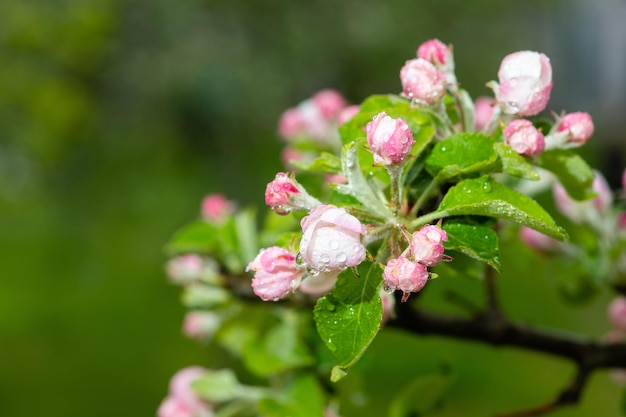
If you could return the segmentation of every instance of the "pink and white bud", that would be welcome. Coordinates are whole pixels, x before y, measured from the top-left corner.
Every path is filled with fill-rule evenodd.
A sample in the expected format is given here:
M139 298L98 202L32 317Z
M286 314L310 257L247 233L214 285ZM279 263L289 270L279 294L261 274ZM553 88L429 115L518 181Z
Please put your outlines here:
M437 66L449 66L452 58L452 52L449 47L438 39L432 39L425 42L420 45L417 50L417 57L428 61Z
M341 111L338 116L338 124L341 125L348 122L349 121L358 113L360 109L360 105L350 105L341 110Z
M186 404L178 398L170 396L167 396L161 403L157 411L157 417L196 417L197 414Z
M325 119L330 120L336 120L341 112L346 106L346 101L342 95L336 91L331 89L326 89L318 92L311 98Z
M235 211L235 207L234 203L230 201L220 194L210 194L203 198L201 206L202 217L206 220L213 223L220 223L222 222Z
M287 140L292 140L299 136L304 129L305 123L300 111L297 107L295 108L290 108L283 112L279 120L278 129L280 136Z
M523 119L517 119L510 122L503 133L506 143L514 149L519 154L531 156L535 156L543 152L545 145L544 137L533 125L529 120Z
M413 233L410 245L410 251L415 261L427 266L433 266L437 264L443 259L444 249L443 242L448 240L447 232L435 225L426 225L419 230Z
M446 75L431 63L424 59L419 58L406 61L400 72L400 77L403 90L403 95L420 103L427 105L431 105L437 102L444 96L446 89Z
M594 131L594 125L591 116L585 112L576 112L567 114L558 121L557 128L557 132L561 133L566 135L567 139L566 143L573 146L580 146L586 143L592 135Z
M219 281L219 274L218 265L211 259L204 258L196 254L186 254L170 259L166 265L166 273L171 282L178 284L187 284L198 281L213 282Z
M572 221L576 223L581 223L585 218L585 206L584 202L579 202L572 199L564 188L560 183L556 182L553 187L553 195L556 207L560 212Z
M399 290L403 291L403 295L402 302L406 301L410 293L420 292L429 279L429 274L425 266L417 262L414 262L405 257L401 256L402 257L390 259L387 264L384 270L383 275L384 282L383 287L388 291Z
M340 271L332 271L328 272L322 272L309 275L303 279L300 285L299 290L303 293L314 296L321 296L331 291L335 285Z
M385 112L381 112L370 122L365 126L365 130L369 147L374 157L374 163L380 165L395 165L403 163L411 151L415 142L408 124L402 118L395 119L389 116Z
M519 233L520 239L528 246L532 249L541 252L550 252L555 250L558 248L559 242L553 238L535 230L525 226L521 226Z
M607 314L609 321L612 325L614 329L626 332L626 297L622 296L618 296L612 300L607 309Z
M285 249L277 246L273 246L261 250L254 260L248 264L246 271L254 271L254 277L251 284L255 294L265 301L276 301L284 297L297 288L300 283L303 273L302 268L297 264L295 256Z
M301 221L303 236L300 243L300 254L305 263L311 268L317 271L326 272L341 270L358 265L365 259L366 251L361 241L361 237L366 233L366 229L357 218L347 213L345 209L330 205L320 205L312 210Z
M563 186L559 183L555 183L553 187L553 194L557 208L563 214L575 223L581 223L585 221L594 223L609 210L613 203L613 196L609 186L603 175L598 170L593 170L594 174L594 179L592 185L592 190L598 195L591 200L577 201L573 200L567 193Z
M301 184L296 181L295 177L288 175L287 173L279 172L276 175L274 180L267 184L265 195L265 203L272 208L274 212L280 215L285 215L296 209L300 209L309 210L321 204L318 200L309 195Z
M183 404L187 406L194 414L210 408L209 404L204 400L198 396L191 386L193 382L203 377L206 372L205 368L198 366L192 366L180 370L171 378L169 386L169 396L173 397Z
M498 73L499 85L494 87L496 97L505 113L521 116L530 116L535 115L544 110L549 100L552 87L552 68L548 57L541 53L530 51L520 51L506 56L501 63Z
M183 321L182 330L184 335L192 339L203 341L207 341L211 339L221 324L221 320L220 316L212 312L206 311L191 311L186 314Z
M613 203L613 194L607 181L605 177L597 170L593 170L594 174L594 179L592 185L592 189L598 194L593 200L593 204L598 213L602 214L606 213Z
M475 127L476 131L483 131L489 124L494 113L494 109L495 103L494 99L487 97L482 96L476 99L474 104L475 108L474 118L475 122Z

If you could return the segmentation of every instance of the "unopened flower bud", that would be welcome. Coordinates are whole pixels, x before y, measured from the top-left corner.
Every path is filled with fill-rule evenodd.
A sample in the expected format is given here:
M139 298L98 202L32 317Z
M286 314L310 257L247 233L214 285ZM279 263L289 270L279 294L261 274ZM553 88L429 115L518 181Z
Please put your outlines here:
M548 57L541 53L530 51L520 51L506 56L503 60L498 71L499 85L494 88L497 100L501 105L505 113L521 116L528 116L535 115L544 110L549 100L552 87L552 68Z
M294 209L303 209L308 210L318 206L320 202L308 194L304 188L296 181L294 177L282 172L276 174L276 178L267 185L265 193L265 201L278 215L285 215L289 213Z
M404 96L410 98L426 105L431 105L437 102L444 96L446 89L446 75L425 59L418 58L406 61L400 72L400 77Z
M601 214L606 213L613 203L613 195L609 185L605 177L597 170L593 170L594 174L594 179L592 185L592 189L598 194L593 200L593 204L596 210Z
M475 106L475 115L474 113L475 127L476 131L481 131L485 129L488 125L491 120L492 116L494 112L494 107L495 103L494 99L487 97L480 97L476 99L474 106Z
M427 266L433 266L437 264L442 260L444 251L443 241L444 242L448 240L446 232L436 225L426 225L419 230L413 233L410 245L410 250L415 261Z
M175 398L179 401L187 406L192 412L196 413L201 411L210 409L209 404L198 396L191 386L193 382L203 377L206 372L205 368L198 366L192 366L180 370L171 378L169 386L169 396Z
M553 238L526 226L521 226L519 233L520 239L527 245L531 248L537 251L542 252L549 252L555 250L558 246L559 243Z
M215 261L209 258L204 258L196 254L186 254L171 259L167 262L166 269L167 275L171 282L178 284L187 284L199 281L210 283L218 283L220 280L219 267Z
M201 206L203 219L213 223L221 223L235 211L235 205L221 194L210 194L203 198Z
M324 272L342 270L360 264L365 258L366 252L360 238L366 233L366 229L357 218L347 213L345 209L330 205L321 205L310 211L301 221L303 236L300 243L300 253L305 263L311 268L317 271Z
M529 120L523 119L517 119L510 122L503 133L506 143L512 147L516 152L523 155L534 156L538 155L544 150L545 144L544 137L533 125Z
M402 302L406 301L410 293L419 292L426 284L429 277L429 274L425 266L417 262L414 262L405 257L401 256L402 257L390 259L387 264L383 272L384 286L387 291L399 290L403 291L403 295Z
M221 320L220 316L215 313L208 311L191 311L186 314L183 323L182 329L184 334L189 338L201 341L206 341L211 339L219 327Z
M283 248L274 246L261 250L254 260L248 264L246 271L254 271L254 277L251 283L255 294L265 301L271 300L276 301L284 297L297 288L303 273L302 269L296 262L295 255Z
M187 405L179 399L172 396L167 396L161 403L157 411L157 417L196 417L197 414Z
M415 142L408 124L402 119L395 119L382 112L375 116L374 119L365 126L365 130L369 147L374 157L374 164L384 165L399 164L404 162L408 154L410 153Z
M322 115L328 120L336 120L340 113L346 105L346 101L342 95L336 91L331 89L326 89L318 92L312 97L313 102L314 102Z
M559 120L557 127L558 132L566 134L567 138L567 144L571 145L580 146L586 143L587 141L592 135L594 131L594 125L591 116L585 112L576 112L567 114Z
M283 112L279 120L279 124L278 129L279 133L284 139L289 140L295 139L303 130L305 124L300 111L298 108L290 108Z
M607 314L608 318L614 329L626 332L626 297L622 296L618 296L612 300L607 309Z
M420 45L417 50L417 56L434 64L435 65L444 66L449 65L450 61L452 57L450 48L445 44L438 39L432 39L425 42Z

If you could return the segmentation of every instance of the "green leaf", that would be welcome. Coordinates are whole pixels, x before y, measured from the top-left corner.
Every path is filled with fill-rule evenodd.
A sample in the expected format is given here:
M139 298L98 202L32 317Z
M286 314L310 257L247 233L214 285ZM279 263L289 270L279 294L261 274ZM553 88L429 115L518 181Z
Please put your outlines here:
M480 133L459 133L450 136L444 140L437 143L426 160L425 165L427 171L440 182L455 178L462 177L483 172L491 171L495 165L498 156L494 149L493 140L489 137Z
M165 249L170 253L196 252L205 253L213 251L218 245L218 229L214 224L204 221L196 221L185 226L176 232Z
M297 379L289 386L283 390L281 396L263 398L259 403L259 411L265 417L320 417L324 415L324 408L325 402L323 392L318 382L313 375L303 375Z
M517 177L535 181L540 179L539 175L532 165L527 162L526 159L519 154L508 145L502 142L495 142L494 147L502 165L502 171L510 175Z
M594 173L581 156L569 150L559 149L554 149L542 153L537 159L539 166L555 174L563 186L571 197L577 200L585 200L594 197L595 193L592 188Z
M246 265L253 260L259 251L258 242L256 218L256 209L246 209L235 214L234 219L236 234L236 245L240 265ZM231 268L231 272L241 272L239 271Z
M223 288L211 285L189 285L184 288L182 295L182 304L186 307L192 309L211 309L225 305L232 300L232 296L230 292Z
M347 269L340 274L335 289L317 302L314 311L314 316L318 331L323 341L337 359L338 363L332 370L331 381L336 382L344 376L349 368L355 364L365 351L378 332L382 316L382 304L380 298L379 291L382 280L382 271L377 263L363 262L358 267L359 276L355 276L351 269Z
M197 392L199 396L211 402L225 402L240 398L255 399L259 399L265 395L265 390L261 388L243 385L238 380L233 370L229 369L223 369L219 370L207 370L202 377L196 380L191 383L192 388Z
M469 224L453 220L444 222L442 226L448 235L448 241L444 243L445 250L455 250L463 253L475 259L486 263L494 268L495 270L500 271L500 264L498 238L497 233L491 228L474 224Z
M259 376L265 377L288 370L310 365L313 363L313 358L309 353L306 346L300 336L301 319L294 310L281 310L281 322L277 325L262 333L256 338L251 339L244 347L243 356L247 369Z
M438 218L459 215L475 215L506 219L527 226L545 234L561 240L567 239L567 234L564 229L556 225L554 221L550 216L539 204L529 197L499 183L488 175L479 178L463 180L448 190L436 212L430 214L428 218Z
M333 154L326 152L321 152L320 156L312 161L308 162L300 161L291 161L290 163L298 168L305 171L309 171L327 173L336 173L341 172L341 162L340 158Z
M393 118L401 118L406 121L413 134L415 142L412 154L417 155L424 149L433 137L435 132L435 128L428 115L421 109L411 106L410 101L397 95L375 95L368 98L361 104L359 112L348 122L340 127L339 130L343 143L347 144L357 139L365 137L364 127L368 123L378 114L383 111Z
M424 375L418 377L413 380L400 391L391 402L388 415L390 417L398 417L421 416L433 411L440 407L444 397L448 390L452 381L450 377L443 375Z

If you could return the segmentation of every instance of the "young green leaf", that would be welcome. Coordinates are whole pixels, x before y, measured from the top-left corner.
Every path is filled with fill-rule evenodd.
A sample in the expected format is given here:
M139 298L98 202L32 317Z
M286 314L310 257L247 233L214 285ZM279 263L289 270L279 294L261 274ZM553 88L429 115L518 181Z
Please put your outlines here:
M319 417L324 415L324 394L317 380L311 375L303 375L298 378L279 395L264 398L259 401L259 410L262 415L266 417Z
M486 263L494 268L495 270L500 271L500 264L498 238L497 233L491 228L479 225L465 223L456 220L452 221L444 221L442 226L448 235L448 241L444 243L445 250L455 250L463 253L475 259Z
M448 190L436 212L430 214L428 218L438 218L459 215L475 215L506 219L527 226L552 237L562 240L567 239L567 234L563 228L557 226L549 214L536 202L531 198L499 183L489 176L485 175L479 178L463 180Z
M469 175L492 171L495 165L498 156L494 149L493 140L489 137L480 133L457 133L436 144L425 162L426 169L432 176L437 178L439 182L444 182L449 179L468 176Z
M327 173L336 173L341 172L341 162L340 158L335 155L331 153L325 152L321 152L320 156L313 160L309 162L305 161L291 161L290 163L300 169L304 171L309 171Z
M334 290L320 299L317 303L314 310L314 317L319 335L338 361L332 372L331 379L334 383L342 378L350 367L354 365L365 351L378 332L382 316L382 305L379 293L380 286L382 282L382 272L378 264L365 261L358 266L358 277L349 268L339 275L337 284Z
M559 149L553 149L542 153L537 160L539 166L555 174L563 186L571 197L577 200L585 200L593 197L595 193L592 189L594 174L592 170L584 160L577 154L569 150Z
M494 142L494 148L497 153L502 165L502 171L510 175L517 177L535 181L539 180L539 175L532 165L529 163L519 154L508 145L502 142Z
M393 400L390 405L388 416L393 417L422 416L435 410L440 407L444 397L450 387L452 380L449 376L441 375L423 375L416 378L403 388L396 396Z

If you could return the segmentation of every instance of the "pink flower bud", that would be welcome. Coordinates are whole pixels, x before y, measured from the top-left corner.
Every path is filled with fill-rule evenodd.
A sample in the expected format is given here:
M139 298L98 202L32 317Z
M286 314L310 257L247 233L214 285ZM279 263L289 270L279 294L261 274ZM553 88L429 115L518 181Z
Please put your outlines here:
M592 189L598 194L593 200L593 204L596 210L601 214L606 213L613 203L613 195L609 185L607 181L603 175L597 170L593 170L595 176L592 185Z
M573 200L569 195L565 189L560 183L556 182L553 187L553 195L557 209L564 215L575 223L581 223L585 217L584 212L584 203Z
M524 155L535 156L539 154L544 150L545 144L544 137L533 125L529 120L521 119L517 119L510 122L502 134L504 134L505 142L509 145L518 153Z
M408 60L402 68L400 72L400 76L403 89L403 94L407 97L427 105L431 105L437 102L444 96L446 89L446 77L444 73L440 71L432 64L424 59L418 58L419 59Z
M191 386L193 382L201 378L205 374L206 370L205 368L198 366L192 366L180 370L174 375L170 381L169 388L169 396L173 397L183 404L187 406L191 411L195 413L201 410L209 409L209 404L198 396Z
M203 198L201 206L202 208L202 215L205 220L214 223L220 223L223 221L234 212L235 208L233 203L220 194L210 194Z
M523 225L520 229L519 234L522 241L531 248L537 251L544 252L549 252L555 250L558 246L558 242L553 238Z
M187 405L179 399L171 396L167 396L161 403L157 411L157 417L196 417L196 413Z
M495 103L494 99L487 97L478 97L475 102L475 128L477 131L481 131L485 129L488 125L491 120L492 116L494 112L494 107Z
M557 122L557 131L566 135L567 138L566 143L570 145L579 146L584 145L594 132L594 127L592 119L588 113L582 112L576 112L567 114Z
M166 269L167 275L171 282L178 284L186 284L197 281L207 281L211 282L216 280L219 275L218 267L214 260L203 258L196 254L186 254L171 259L167 262Z
M541 53L530 51L521 51L506 56L503 60L498 71L499 87L495 88L497 101L502 105L504 112L520 116L528 116L535 115L544 110L549 100L552 87L552 69L548 57Z
M333 120L337 118L342 110L346 105L346 102L343 96L335 90L328 89L317 92L312 98L312 99L322 115L328 120Z
M340 271L331 271L329 272L322 272L311 275L303 279L299 288L302 293L314 296L321 296L327 293L333 289L337 281L338 275Z
M304 128L305 124L300 111L298 108L291 108L284 111L280 118L278 129L279 133L283 138L287 140L291 140L297 137L301 133Z
M295 256L285 249L275 246L261 250L254 260L248 264L246 270L255 272L254 277L251 283L255 294L265 301L271 300L276 301L284 297L297 288L303 273L302 270L296 262Z
M607 309L607 314L608 318L614 329L622 331L626 331L626 297L622 296L618 296L612 300Z
M406 301L410 293L419 292L426 284L429 274L425 266L417 262L414 262L405 257L394 258L389 260L383 272L384 288L388 291L399 290L403 291L403 295L402 302Z
M293 176L281 172L276 174L275 179L267 185L265 193L265 203L269 206L279 215L285 215L289 213L294 209L310 209L317 206L321 203L316 199L310 196L302 186L297 182Z
M594 221L598 219L599 215L605 214L611 206L613 202L613 196L605 177L598 171L594 169L594 179L592 185L592 189L597 195L594 199L590 200L578 201L573 200L567 193L563 186L559 183L555 183L553 189L553 194L557 208L563 214L575 223L581 223L584 221Z
M411 151L415 142L408 124L402 119L393 119L384 112L375 115L374 119L365 126L365 130L369 146L374 156L374 163L381 165L401 164L406 158Z
M204 311L191 311L186 314L183 323L182 329L184 334L189 338L201 341L206 341L212 338L219 326L221 322L220 316L212 312Z
M621 180L622 190L626 191L626 168L624 171L623 169Z
M311 268L317 271L324 272L335 271L358 265L365 259L366 252L360 237L366 233L366 229L357 218L347 213L345 209L336 207L332 205L320 205L309 212L307 216L302 219L301 223L303 234L300 244L300 253L305 263Z
M432 39L423 43L418 47L417 54L418 58L420 58L430 62L437 66L444 66L449 65L452 58L452 54L449 47L438 39Z
M358 113L360 109L360 105L353 105L345 107L339 114L338 119L338 124L341 125L348 122L349 121Z
M448 240L446 232L436 225L426 225L419 230L413 233L410 245L411 252L416 262L419 262L427 266L434 266L442 260L444 251L443 241L444 242Z

